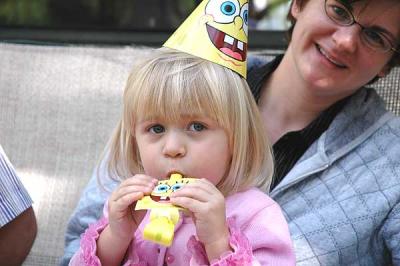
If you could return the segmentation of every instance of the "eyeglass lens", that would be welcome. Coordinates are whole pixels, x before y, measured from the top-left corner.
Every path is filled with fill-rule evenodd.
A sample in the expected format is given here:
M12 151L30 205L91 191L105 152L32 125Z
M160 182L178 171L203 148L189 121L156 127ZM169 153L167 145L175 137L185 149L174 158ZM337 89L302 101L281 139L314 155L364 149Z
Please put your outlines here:
M337 0L325 0L325 10L328 17L334 22L339 25L346 26L350 26L357 23L361 28L361 38L368 46L374 50L377 50L385 52L389 51L393 47L392 43L384 33L380 31L373 28L364 27L356 21L352 12L341 2Z

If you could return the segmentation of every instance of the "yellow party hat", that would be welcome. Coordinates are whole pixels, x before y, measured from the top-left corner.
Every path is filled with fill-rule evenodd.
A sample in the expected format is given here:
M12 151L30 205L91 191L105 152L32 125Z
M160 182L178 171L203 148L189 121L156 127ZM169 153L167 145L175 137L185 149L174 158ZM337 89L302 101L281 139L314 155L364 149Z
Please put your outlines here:
M200 4L166 42L163 46L191 54L224 66L236 72L246 79L246 64L248 36L248 0L203 0Z

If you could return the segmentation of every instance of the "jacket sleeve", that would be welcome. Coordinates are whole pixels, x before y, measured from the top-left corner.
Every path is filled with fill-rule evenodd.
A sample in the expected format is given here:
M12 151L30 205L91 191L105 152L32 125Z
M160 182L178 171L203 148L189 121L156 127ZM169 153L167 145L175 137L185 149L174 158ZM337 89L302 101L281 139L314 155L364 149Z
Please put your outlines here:
M97 256L97 241L101 233L108 224L108 218L104 217L97 222L92 224L91 224L81 237L80 243L80 247L70 260L69 265L72 266L101 266L101 262ZM139 261L139 256L135 253L136 254L129 254L129 257L125 259L122 265L125 266L145 266L148 264L143 261Z
M106 218L102 218L97 222L89 226L84 233L81 238L80 243L80 247L77 251L73 256L68 265L75 266L83 265L88 266L99 266L102 264L96 254L97 248L96 242L100 234L108 224L108 220Z
M400 266L400 202L398 202L389 214L385 223L382 229L382 235L386 245L391 253L392 259L392 264L395 266Z
M257 55L249 55L247 59L247 71L248 73L252 71L262 65L268 62L267 58L263 56Z
M261 211L252 217L251 221L239 229L234 218L232 217L228 219L228 224L230 232L230 244L233 251L222 254L218 260L214 260L210 262L210 266L228 266L265 265L286 266L295 265L295 258L287 224L278 205L276 203ZM202 244L193 237L189 240L188 247L189 251L192 253L191 266L204 265L208 265L206 253Z
M67 266L73 254L78 250L80 243L80 238L89 224L96 222L102 215L103 206L110 193L116 186L117 182L110 179L105 171L104 160L98 172L96 168L89 182L86 186L74 211L70 218L66 229L65 238L64 253L60 265ZM98 180L100 176L103 181L103 185L106 190L99 187Z

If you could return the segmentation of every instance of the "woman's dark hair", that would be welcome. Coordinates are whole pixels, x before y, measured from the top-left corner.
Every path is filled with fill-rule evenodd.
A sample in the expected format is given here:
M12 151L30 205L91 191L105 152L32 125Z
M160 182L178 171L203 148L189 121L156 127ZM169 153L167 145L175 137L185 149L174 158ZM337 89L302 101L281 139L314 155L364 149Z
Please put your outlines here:
M296 19L292 16L291 11L292 6L296 2L299 6L298 8L302 9L307 3L310 0L292 0L287 17L287 18L290 22L291 23L289 28L286 33L286 38L288 43L290 43L294 27L296 23ZM400 66L400 52L394 52L394 54L390 61L389 61L387 65L388 69L387 68L388 72L394 67L396 66ZM400 51L400 43L398 43L396 48L398 50L396 51ZM348 2L354 2L358 0L352 1L351 0ZM372 80L376 82L376 79Z

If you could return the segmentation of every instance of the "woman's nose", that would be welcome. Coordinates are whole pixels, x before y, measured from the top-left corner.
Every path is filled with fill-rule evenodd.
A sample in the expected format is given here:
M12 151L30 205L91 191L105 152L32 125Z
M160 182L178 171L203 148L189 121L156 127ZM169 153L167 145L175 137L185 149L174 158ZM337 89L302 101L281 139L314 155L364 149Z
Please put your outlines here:
M337 47L340 51L352 53L357 49L357 45L359 45L360 40L361 28L357 25L351 25L353 26L342 27L338 27L338 28L333 35L333 40Z
M168 157L174 157L172 158L179 157L183 157L186 153L186 144L185 146L184 136L183 136L177 132L170 132L165 136L165 140L163 150L163 154Z

